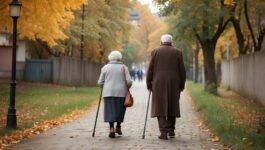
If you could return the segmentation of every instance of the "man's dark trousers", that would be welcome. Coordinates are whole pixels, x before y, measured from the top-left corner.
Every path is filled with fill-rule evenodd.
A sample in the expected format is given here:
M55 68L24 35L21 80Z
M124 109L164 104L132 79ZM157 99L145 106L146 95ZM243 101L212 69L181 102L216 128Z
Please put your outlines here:
M176 129L175 128L176 117L157 117L158 119L159 128L161 133L165 133L172 132Z

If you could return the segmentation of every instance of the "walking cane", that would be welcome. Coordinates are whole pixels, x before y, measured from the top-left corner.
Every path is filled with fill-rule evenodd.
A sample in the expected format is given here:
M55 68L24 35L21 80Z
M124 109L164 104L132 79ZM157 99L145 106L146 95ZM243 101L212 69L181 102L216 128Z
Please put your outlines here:
M145 139L145 133L147 120L148 113L150 100L151 90L149 90L149 95L147 107L146 115L144 127L142 138L143 139Z
M101 89L99 101L97 110L95 122L92 136L93 138L95 136L95 132L97 120L100 106L102 96L103 86Z

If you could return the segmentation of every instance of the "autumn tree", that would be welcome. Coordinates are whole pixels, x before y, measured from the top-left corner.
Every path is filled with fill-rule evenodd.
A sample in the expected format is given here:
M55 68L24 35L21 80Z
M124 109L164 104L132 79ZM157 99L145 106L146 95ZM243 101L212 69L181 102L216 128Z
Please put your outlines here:
M172 15L166 19L168 24L169 24L169 28L168 32L172 34L173 35L173 39L175 42L173 43L175 47L176 47L182 51L183 51L184 62L186 69L187 75L187 79L188 77L191 81L193 78L193 57L195 56L194 53L193 46L196 40L196 39L193 33L188 34L183 34L183 30L178 30L181 29L177 27L178 25L178 23L174 20L178 20L179 19L177 15Z
M122 50L122 46L124 41L128 36L131 26L128 20L129 13L129 9L131 6L130 0L113 0L109 1L103 0L90 0L84 8L84 58L96 61L104 61L103 56L107 55L109 51L115 49ZM80 48L80 37L82 33L82 10L77 10L75 13L75 19L71 23L70 27L65 30L65 33L69 38L63 41L60 41L60 47L64 47L66 51L65 55L70 55L74 57L78 57Z
M50 57L50 56L54 56L57 57L62 56L65 50L59 47L58 44L52 47L46 42L40 39L31 40L29 39L25 39L26 42L28 55L31 57L29 58L38 59L46 59ZM57 43L59 43L58 41Z
M228 28L222 35L218 41L217 43L216 50L215 59L216 63L221 63L221 59L225 59L230 60L230 59L238 57L240 54L238 52L237 39L234 37L236 37L235 33L236 34L233 30L233 28Z
M124 57L126 61L126 65L128 65L128 67L132 67L134 63L135 64L137 62L141 62L142 60L141 52L140 52L142 49L141 45L142 47L142 45L139 40L135 39L133 39L133 38L129 40L128 46L128 50L125 54Z
M252 40L255 53L256 52L261 50L263 41L265 34L265 19L264 21L265 13L265 4L264 0L255 3L252 5L256 5L255 9L253 9L253 10L256 15L251 17L250 19L249 11L249 7L248 0L244 0L244 13L246 20L247 25L250 32L250 33ZM254 31L253 24L256 24L256 32ZM251 19L254 20L251 24Z
M32 1L26 0L19 1L22 3L21 15L18 21L18 28L19 34L21 38L27 38L33 40L40 39L46 42L51 46L56 45L56 39L63 39L68 38L62 30L69 26L71 20L74 19L73 10L79 9L82 4L87 2L87 0L66 0L68 1L62 0L51 1L37 0ZM11 33L12 25L12 20L9 14L9 6L10 0L0 0L0 30L7 28Z
M139 43L140 41L142 45L141 48L143 48L139 51L141 56L142 56L142 59L146 59L147 57L149 46L151 41L149 40L149 36L163 25L163 23L158 16L157 16L151 12L148 6L139 2L135 2L134 5L135 11L136 9L140 16L140 20L138 21L138 25L132 33L134 37L135 38L139 40Z
M194 82L197 83L199 82L199 56L200 48L200 44L198 40L196 40L195 44L196 42L194 49L193 54L194 52Z
M204 58L205 82L206 80L205 86L205 90L213 93L217 93L217 80L215 66L215 52L216 44L221 35L225 29L230 20L229 15L230 10L226 7L225 8L224 0L207 0L199 1L201 0L179 1L174 1L168 0L165 9L173 7L178 3L177 9L173 9L175 13L178 17L178 20L174 20L178 23L177 29L178 28L183 31L183 34L189 33L193 33L196 38L199 42L202 48ZM163 3L159 0L156 1L162 4L167 0L162 0Z
M249 43L244 34L241 21L242 20L243 6L240 2L241 1L226 0L225 3L229 8L229 5L232 9L231 14L231 21L233 25L234 30L236 34L239 53L241 55L243 55L247 53L249 47ZM249 37L248 38L249 40Z
M153 32L149 35L148 40L150 41L148 47L148 51L151 52L151 50L152 50L156 47L161 44L161 36L166 33L167 33L169 29L168 30L168 25L166 23L162 22L160 28L159 28Z
M263 19L265 13L264 9L265 5L264 1L259 0L255 1L239 0L226 0L225 3L227 6L232 8L231 17L231 21L233 25L236 34L239 51L239 54L242 55L246 54L249 49L251 48L250 45L251 44L250 39L252 40L252 44L254 48L254 51L258 51L261 49L262 43L265 33L265 24Z

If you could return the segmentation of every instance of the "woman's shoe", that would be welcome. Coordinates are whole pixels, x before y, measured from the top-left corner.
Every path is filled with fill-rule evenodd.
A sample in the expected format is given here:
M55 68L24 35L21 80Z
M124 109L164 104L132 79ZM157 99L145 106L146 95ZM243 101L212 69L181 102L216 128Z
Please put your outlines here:
M110 128L109 138L110 137L111 138L115 138L115 135L114 128Z
M116 127L116 131L115 132L120 135L122 135L121 127Z

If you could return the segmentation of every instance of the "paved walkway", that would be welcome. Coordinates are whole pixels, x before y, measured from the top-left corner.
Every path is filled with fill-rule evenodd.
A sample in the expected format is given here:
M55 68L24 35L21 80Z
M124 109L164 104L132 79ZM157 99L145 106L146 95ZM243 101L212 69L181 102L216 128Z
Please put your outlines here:
M183 150L220 149L220 147L215 145L207 140L210 137L198 127L198 122L196 115L189 102L186 95L182 94L180 102L181 104L181 111L182 117L176 120L176 137L166 141L158 139L159 132L158 127L157 119L148 117L146 136L144 140L142 139L142 135L147 104L148 92L145 87L144 83L139 83L135 82L132 88L132 93L135 99L135 105L131 108L127 109L125 117L125 122L122 124L123 136L119 136L114 139L108 138L108 124L103 122L103 113L101 108L99 115L95 138L91 138L94 122L96 112L90 113L87 117L83 118L78 121L65 125L54 128L43 134L34 136L33 138L27 139L18 144L8 148L8 149L19 150L67 150L110 149L114 150L125 149L133 149L137 150L142 149L156 150L166 149L175 150L179 149Z

